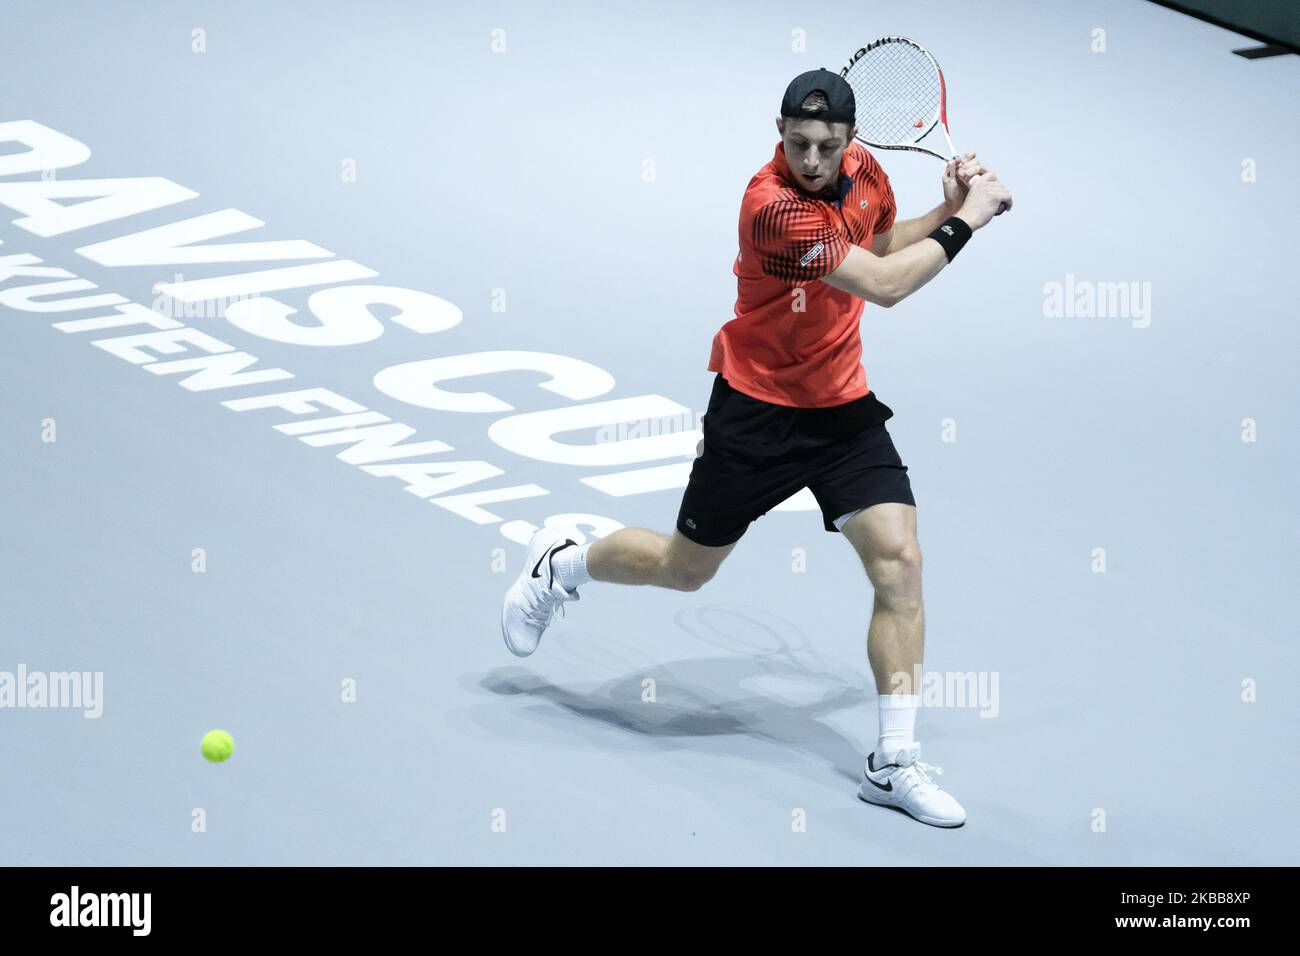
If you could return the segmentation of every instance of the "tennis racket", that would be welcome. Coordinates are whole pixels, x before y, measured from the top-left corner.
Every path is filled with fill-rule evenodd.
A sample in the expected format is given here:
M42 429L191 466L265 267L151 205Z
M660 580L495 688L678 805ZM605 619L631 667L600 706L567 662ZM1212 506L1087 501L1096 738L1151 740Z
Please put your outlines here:
M858 50L839 73L853 89L856 102L857 140L874 148L922 152L946 162L959 156L950 136L946 108L946 82L937 61L931 53L915 41L902 37L888 36L879 39ZM919 143L940 125L947 148L947 155ZM1007 208L1003 202L997 214Z

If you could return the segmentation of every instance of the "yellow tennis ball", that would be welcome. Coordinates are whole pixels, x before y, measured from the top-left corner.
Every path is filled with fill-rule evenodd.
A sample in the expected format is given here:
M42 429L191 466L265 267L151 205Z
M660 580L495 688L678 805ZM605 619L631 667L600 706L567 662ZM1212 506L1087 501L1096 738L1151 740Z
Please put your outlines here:
M226 730L214 729L205 734L201 741L201 750L204 757L211 762L223 762L232 756L234 746L233 738Z

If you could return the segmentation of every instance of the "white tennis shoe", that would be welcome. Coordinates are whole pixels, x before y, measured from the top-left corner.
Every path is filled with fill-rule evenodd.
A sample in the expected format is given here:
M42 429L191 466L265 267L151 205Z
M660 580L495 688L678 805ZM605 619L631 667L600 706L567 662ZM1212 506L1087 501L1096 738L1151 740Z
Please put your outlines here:
M862 784L859 790L859 799L873 804L900 808L921 822L940 827L959 827L967 820L965 811L956 799L932 781L930 774L942 775L943 770L920 761L920 745L914 743L911 747L898 751L888 763L875 766L876 753L869 754Z
M577 542L554 530L543 528L536 532L530 542L523 569L505 596L502 613L502 635L508 649L518 657L530 656L537 648L544 633L558 612L562 620L564 602L579 600L578 590L565 590L556 578L551 560L556 552L568 547L578 547Z

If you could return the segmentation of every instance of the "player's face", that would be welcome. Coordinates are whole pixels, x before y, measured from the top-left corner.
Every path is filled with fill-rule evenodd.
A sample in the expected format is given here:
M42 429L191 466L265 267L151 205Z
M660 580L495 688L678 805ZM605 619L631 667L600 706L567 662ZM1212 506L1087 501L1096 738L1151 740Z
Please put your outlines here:
M842 123L829 124L821 120L803 119L785 119L778 123L782 135L787 162L795 179L804 190L815 193L820 192L837 181L843 152L850 139L848 124Z

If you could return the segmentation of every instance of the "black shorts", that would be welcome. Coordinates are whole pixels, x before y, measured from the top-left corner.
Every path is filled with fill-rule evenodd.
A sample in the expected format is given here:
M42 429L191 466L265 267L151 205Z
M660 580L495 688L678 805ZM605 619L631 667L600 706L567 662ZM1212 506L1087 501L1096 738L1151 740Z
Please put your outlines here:
M705 546L725 546L739 540L750 523L806 486L818 501L827 531L836 532L835 519L885 501L915 505L906 470L883 423L894 413L873 394L832 408L797 408L764 402L737 391L718 373L702 424L702 451L693 464L677 520L677 529L688 539Z

